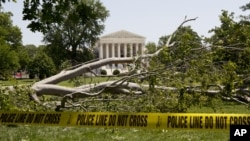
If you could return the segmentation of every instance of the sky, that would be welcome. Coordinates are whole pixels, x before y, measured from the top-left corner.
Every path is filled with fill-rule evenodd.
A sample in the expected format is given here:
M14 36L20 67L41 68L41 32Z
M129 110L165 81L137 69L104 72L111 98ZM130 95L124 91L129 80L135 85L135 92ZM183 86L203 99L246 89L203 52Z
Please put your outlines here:
M110 15L105 22L105 30L100 36L121 30L126 30L146 37L146 42L154 42L157 44L160 37L162 36L171 34L183 21L185 17L189 18L193 18L198 17L198 19L194 21L188 23L185 25L190 25L192 29L200 35L208 37L212 35L207 32L216 26L220 26L219 15L221 15L221 10L226 10L230 12L234 12L236 18L240 15L248 15L250 12L243 12L239 7L248 3L249 3L249 0L170 0L104 0L100 0L103 4L109 11ZM44 44L42 41L43 35L38 32L34 33L30 31L27 27L29 21L23 21L22 18L23 0L17 0L17 3L9 2L3 4L4 11L11 11L13 14L12 21L13 19L13 25L17 26L21 29L23 38L23 45L32 44L37 46Z

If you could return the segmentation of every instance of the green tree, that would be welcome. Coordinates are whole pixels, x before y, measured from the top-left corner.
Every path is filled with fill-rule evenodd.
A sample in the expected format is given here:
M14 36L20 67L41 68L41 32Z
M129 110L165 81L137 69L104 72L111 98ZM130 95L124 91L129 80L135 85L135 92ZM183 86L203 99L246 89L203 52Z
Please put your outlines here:
M184 60L193 56L197 53L195 50L196 49L201 47L202 46L201 39L197 33L198 32L193 31L191 27L189 26L185 26L183 27L182 27L174 34L172 38L172 42L174 42L174 45L171 47L167 48L161 52L159 59L160 58L162 62L163 63L168 64L177 60ZM164 36L160 37L158 44L158 48L162 48L167 43L167 39L168 39L170 35L166 36Z
M249 73L250 69L249 70L250 64L250 58L248 54L250 53L250 22L249 22L244 19L242 19L238 22L237 23L234 19L234 13L230 13L227 11L222 11L222 13L220 17L221 25L218 27L213 28L215 29L210 30L210 32L214 33L211 38L208 39L208 42L212 45L211 48L215 53L213 59L215 63L224 65L223 64L228 62L229 61L235 64L236 65L235 70L238 74L244 74Z
M22 45L22 34L20 28L16 26L13 26L12 19L11 21L11 16L13 16L11 12L0 12L0 37L8 43L11 47L11 49L18 51L18 50Z
M38 49L35 45L31 44L27 45L25 45L24 48L27 52L29 57L29 58L33 58L37 52L38 50Z
M17 52L17 53L19 60L20 68L18 69L21 69L23 71L27 70L28 65L30 61L30 58L28 52L25 48L25 46L24 48L23 46L19 48Z
M89 59L88 57L84 58L78 56L88 56L89 52L86 48L93 46L99 35L103 32L104 28L104 22L109 14L106 9L99 0L82 0L62 1L58 0L52 1L43 1L42 3L38 2L30 1L26 0L24 3L24 20L29 20L30 22L28 27L33 31L41 31L44 35L44 42L48 43L48 47L52 48L51 52L55 51L61 54L63 54L52 58L57 63L62 60L64 61L63 57L70 58L72 63L85 61ZM52 55L55 56L55 54Z
M0 36L2 49L1 51L2 63L1 61L2 73L5 73L3 74L7 75L6 73L10 74L18 69L25 69L27 65L28 61L27 55L22 46L22 36L21 31L17 26L13 26L11 18L12 14L13 13L7 12L0 12ZM6 71L3 71L3 70L6 66ZM7 60L9 59L14 59L12 60ZM21 68L16 68L19 67Z
M26 45L24 46L23 46L17 49L19 50L15 51L18 52L18 55L20 67L19 69L23 71L27 71L28 67L29 64L32 58L34 58L35 55L38 50L36 46L34 45Z
M30 63L29 64L29 68L28 70L31 78L33 78L36 74L41 79L43 79L50 76L55 73L55 66L51 58L47 56L45 52L41 50L40 50L35 54L34 58L32 58Z
M150 42L148 43L147 43L145 47L146 47L147 51L147 53L152 53L156 52L157 48L156 44L154 42Z
M165 46L167 42L168 37L169 39L169 34L168 36L166 35L160 37L158 42L158 46L161 47Z
M60 24L62 23L65 16L65 12L67 12L73 4L74 5L78 3L78 0L69 0L71 1L65 0L66 1L58 0L49 1L35 0L25 0L24 3L23 15L23 19L26 20L30 21L29 25L28 26L31 30L32 31L38 31L44 33L51 29L51 28L55 23ZM84 13L82 14L87 14L83 11ZM84 18L86 17L82 17L80 18Z
M167 43L170 35L166 36L162 36L159 40L157 48L163 50L155 57L154 57L150 63L148 71L158 71L156 75L152 75L147 78L149 85L149 89L150 93L155 93L158 95L164 95L165 92L156 89L155 86L159 86L174 87L179 90L175 92L169 92L167 95L172 98L162 103L160 102L151 103L154 105L155 103L161 111L172 111L183 112L192 105L196 105L204 103L207 99L205 98L203 94L192 92L192 87L196 87L198 83L200 85L198 89L202 91L206 91L209 84L213 84L217 81L215 70L213 70L213 65L211 59L211 54L208 49L204 48L202 45L202 40L196 32L189 26L185 26L179 28L172 36L170 43Z
M15 71L20 67L18 61L19 61L17 53L15 51L11 50L10 46L2 39L0 37L0 77L8 78L6 77L8 77Z

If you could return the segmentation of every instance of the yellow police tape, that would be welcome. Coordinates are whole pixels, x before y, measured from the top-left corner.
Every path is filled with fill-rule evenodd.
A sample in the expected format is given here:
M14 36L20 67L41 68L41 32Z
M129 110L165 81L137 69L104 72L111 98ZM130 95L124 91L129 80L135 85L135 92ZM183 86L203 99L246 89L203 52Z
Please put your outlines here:
M93 112L0 112L0 124L22 124L27 125L50 126L62 126L91 127L117 127L134 128L157 129L223 129L230 130L230 124L235 125L250 125L250 114L220 114L198 113L137 113L133 113Z

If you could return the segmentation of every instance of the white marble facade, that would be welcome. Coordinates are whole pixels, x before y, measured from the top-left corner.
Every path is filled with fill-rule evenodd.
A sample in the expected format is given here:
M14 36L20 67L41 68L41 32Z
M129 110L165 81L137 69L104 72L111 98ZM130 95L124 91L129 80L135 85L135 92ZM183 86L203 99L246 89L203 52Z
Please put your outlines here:
M119 31L102 36L98 41L96 45L98 50L99 56L99 58L104 58L102 59L109 58L118 58L131 57L144 53L145 47L145 37L124 30L120 30L122 31ZM114 70L118 70L122 73L128 71L127 64L108 64L110 65L102 66L100 69L106 70L108 75L112 75Z

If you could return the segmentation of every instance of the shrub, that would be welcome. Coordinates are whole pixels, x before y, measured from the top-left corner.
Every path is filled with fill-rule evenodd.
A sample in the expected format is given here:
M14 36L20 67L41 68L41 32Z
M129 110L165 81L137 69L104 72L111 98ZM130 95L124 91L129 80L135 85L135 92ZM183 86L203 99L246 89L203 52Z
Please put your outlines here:
M39 79L41 80L46 78L46 75L42 73L38 75Z
M35 73L31 73L30 71L29 75L29 79L34 79L35 77Z
M113 71L113 75L119 75L120 73L120 71L116 69L116 70Z
M107 71L105 70L101 70L100 74L101 72L101 75L107 75Z

